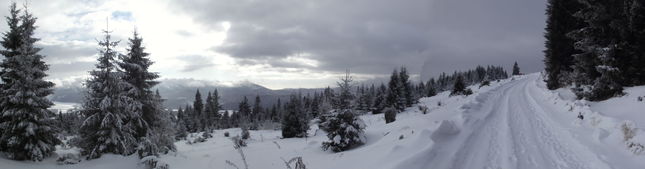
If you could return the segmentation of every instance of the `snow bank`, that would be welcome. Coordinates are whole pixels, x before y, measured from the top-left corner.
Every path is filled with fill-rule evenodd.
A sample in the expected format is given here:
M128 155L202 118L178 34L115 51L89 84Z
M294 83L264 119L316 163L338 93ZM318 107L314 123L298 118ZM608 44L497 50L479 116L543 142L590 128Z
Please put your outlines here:
M624 96L598 102L592 102L584 100L576 100L575 94L569 90L564 88L552 91L548 90L542 78L538 78L536 84L538 90L547 95L548 99L553 101L553 105L570 112L564 116L570 120L573 126L591 129L593 141L608 146L615 146L624 147L624 150L632 153L636 155L642 155L645 143L645 133L642 133L645 123L645 102L639 101L638 97L645 95L645 86L626 88ZM578 114L583 115L584 119L577 119Z

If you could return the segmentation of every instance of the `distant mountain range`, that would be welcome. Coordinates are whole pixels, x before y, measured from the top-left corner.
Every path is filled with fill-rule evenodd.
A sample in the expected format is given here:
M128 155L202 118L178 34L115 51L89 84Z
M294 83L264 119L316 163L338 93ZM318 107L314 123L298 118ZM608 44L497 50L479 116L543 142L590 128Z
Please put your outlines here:
M322 88L312 89L287 89L273 90L251 82L245 81L229 84L225 84L211 81L190 79L164 79L160 84L156 86L163 98L165 99L164 104L168 109L175 109L188 104L192 105L195 96L195 92L199 89L204 100L210 91L218 90L220 97L220 101L224 109L236 110L239 102L246 96L251 103L254 103L256 94L260 96L262 106L271 106L280 98L283 102L289 99L290 94L299 92L304 95L311 94L318 91L322 91ZM67 85L57 86L53 95L49 97L52 101L68 103L80 103L83 98L84 89L80 81L76 83L67 83Z

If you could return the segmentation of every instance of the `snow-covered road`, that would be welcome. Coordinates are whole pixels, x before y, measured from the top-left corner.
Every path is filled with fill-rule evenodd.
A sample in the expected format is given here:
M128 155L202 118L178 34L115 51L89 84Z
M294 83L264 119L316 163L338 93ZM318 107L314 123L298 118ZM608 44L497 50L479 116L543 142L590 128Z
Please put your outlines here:
M446 169L473 169L477 168L504 169L512 168L533 169L607 169L611 168L589 149L573 137L571 133L548 116L547 112L558 113L556 109L552 109L547 103L542 103L535 97L541 94L535 87L538 75L534 74L529 76L523 77L481 94L475 99L479 102L464 107L464 120L461 132L454 135L444 135L442 139L434 137L435 145L427 152L425 161L421 168Z

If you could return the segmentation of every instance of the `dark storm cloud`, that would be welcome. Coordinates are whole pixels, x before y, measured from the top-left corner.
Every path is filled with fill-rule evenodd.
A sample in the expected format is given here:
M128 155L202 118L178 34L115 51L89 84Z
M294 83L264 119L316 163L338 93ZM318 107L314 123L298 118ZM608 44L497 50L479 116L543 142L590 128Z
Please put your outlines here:
M487 64L504 65L516 60L528 71L537 71L542 68L541 57L545 2L540 0L410 0L400 1L378 0L361 0L343 1L339 0L317 1L283 0L274 1L228 0L208 1L177 2L181 10L196 17L198 21L217 28L222 21L231 21L231 27L224 45L214 50L226 53L245 63L268 63L276 67L298 67L298 65L280 64L277 60L300 53L308 53L310 58L320 62L318 70L335 71L343 71L348 68L357 73L388 74L393 69L405 64L414 74L422 71L431 75L444 71L469 68L477 64Z
M212 61L212 59L206 56L196 55L190 55L186 56L182 56L178 58L180 58L185 62L185 66L183 67L181 71L186 73L187 72L197 71L198 70L214 66L215 65Z

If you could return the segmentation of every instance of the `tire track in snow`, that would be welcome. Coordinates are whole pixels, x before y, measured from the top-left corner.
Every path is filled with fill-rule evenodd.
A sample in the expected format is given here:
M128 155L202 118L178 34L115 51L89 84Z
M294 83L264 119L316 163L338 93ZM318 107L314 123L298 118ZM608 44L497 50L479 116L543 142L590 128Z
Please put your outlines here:
M536 75L531 75L506 84L490 91L495 93L487 93L482 104L464 112L464 123L460 133L455 136L439 140L425 155L427 160L422 168L443 169L505 169L509 168L538 169L546 168L555 169L610 169L611 167L599 159L593 152L573 138L570 134L546 115L545 109L539 105L530 91L531 84L535 83Z

